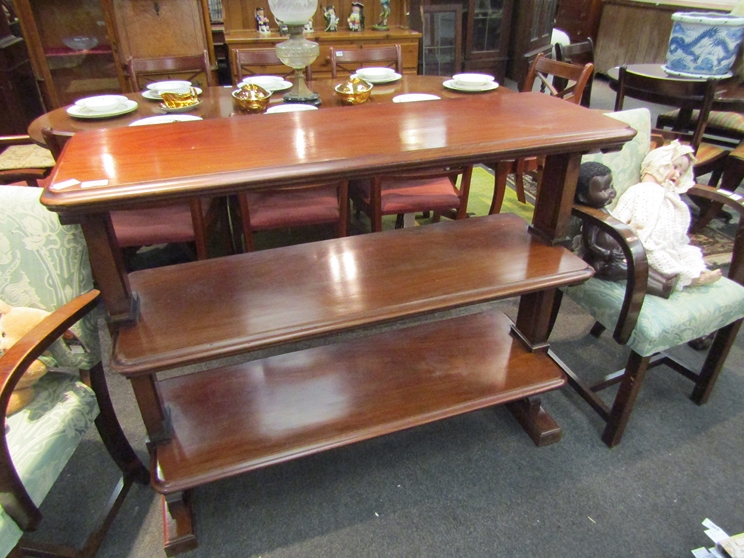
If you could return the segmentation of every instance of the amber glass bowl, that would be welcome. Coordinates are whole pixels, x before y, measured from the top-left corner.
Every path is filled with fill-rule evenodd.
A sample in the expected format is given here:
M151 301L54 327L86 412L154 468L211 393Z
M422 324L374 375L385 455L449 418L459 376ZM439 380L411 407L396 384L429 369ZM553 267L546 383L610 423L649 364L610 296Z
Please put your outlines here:
M369 98L373 85L363 79L357 78L350 78L350 79L336 86L335 89L342 103L352 105L360 104L366 102Z
M239 89L232 91L232 96L238 104L241 110L250 113L264 113L270 103L271 93L265 89L255 84L244 84Z

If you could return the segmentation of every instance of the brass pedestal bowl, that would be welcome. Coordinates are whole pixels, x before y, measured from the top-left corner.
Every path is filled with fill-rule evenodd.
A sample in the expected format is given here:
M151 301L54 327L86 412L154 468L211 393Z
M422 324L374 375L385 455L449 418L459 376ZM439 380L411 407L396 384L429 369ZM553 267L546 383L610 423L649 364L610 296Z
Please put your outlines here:
M352 105L362 104L369 99L373 85L362 79L354 77L336 86L335 89L342 103Z
M242 111L249 113L264 113L269 104L271 96L270 92L260 86L253 84L244 84L238 89L233 91L232 95Z

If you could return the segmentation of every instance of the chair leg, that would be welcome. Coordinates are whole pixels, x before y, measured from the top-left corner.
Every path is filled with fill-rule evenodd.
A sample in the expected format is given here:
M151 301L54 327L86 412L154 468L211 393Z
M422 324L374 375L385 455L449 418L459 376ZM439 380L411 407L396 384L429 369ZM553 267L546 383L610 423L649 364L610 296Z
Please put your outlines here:
M620 385L611 410L609 419L602 437L604 443L611 448L619 443L623 434L639 390L648 368L650 357L643 357L632 350L627 363L625 374Z
M524 204L526 203L526 199L524 187L525 161L524 159L518 159L516 163L515 182L515 188L517 197L520 202Z
M111 401L102 364L98 363L90 370L86 381L95 392L100 411L95 423L104 444L110 455L125 477L129 477L138 482L145 485L149 483L150 477L148 470L142 463L130 444L120 426Z
M716 335L710 350L695 385L691 398L696 404L701 405L707 402L720 372L737 335L743 320L741 319L720 329Z
M494 167L494 171L495 175L494 180L494 193L488 215L496 214L500 212L505 194L508 175L513 161L499 161Z

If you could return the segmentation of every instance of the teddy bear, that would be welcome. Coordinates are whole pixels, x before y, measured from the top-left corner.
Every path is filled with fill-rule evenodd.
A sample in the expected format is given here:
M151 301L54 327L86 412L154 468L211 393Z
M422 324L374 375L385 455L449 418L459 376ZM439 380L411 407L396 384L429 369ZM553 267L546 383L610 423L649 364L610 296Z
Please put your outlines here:
M0 299L0 355L4 354L9 348L51 313L39 309L22 307L12 307ZM47 366L37 358L29 367L18 382L11 396L7 412L8 417L30 403L34 397L33 385L48 372Z

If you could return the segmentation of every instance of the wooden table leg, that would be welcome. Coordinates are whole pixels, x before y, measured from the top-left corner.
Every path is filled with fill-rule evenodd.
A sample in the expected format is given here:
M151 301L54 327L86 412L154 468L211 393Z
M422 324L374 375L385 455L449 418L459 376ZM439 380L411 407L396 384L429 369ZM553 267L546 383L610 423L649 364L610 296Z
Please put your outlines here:
M582 154L552 155L546 157L540 187L540 194L537 198L530 232L545 242L550 245L569 245L568 228Z
M541 402L539 397L532 397L521 400L507 403L506 407L525 430L535 444L539 447L546 446L558 442L561 437L561 429L548 413L541 406Z
M109 213L100 213L85 216L80 222L88 247L93 275L100 290L109 316L110 323L115 326L135 323L138 315L138 304L137 297L131 290L121 251L117 243Z
M195 549L198 545L195 534L194 523L189 491L185 491L162 496L162 504L164 535L164 549L167 556L172 556Z
M148 436L148 448L172 439L172 425L168 411L164 404L159 388L156 373L139 376L130 378L132 385Z

